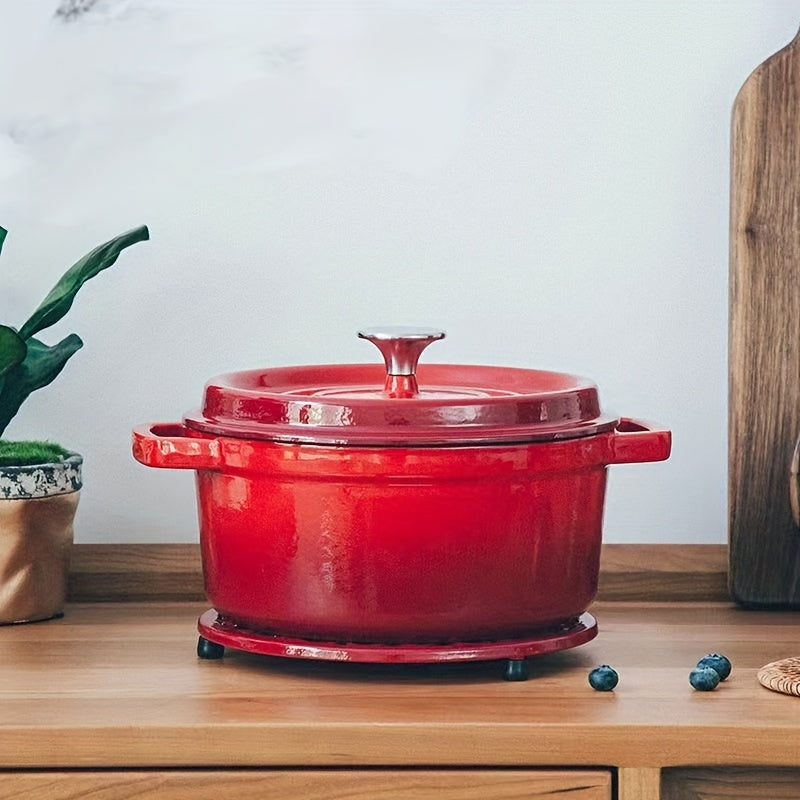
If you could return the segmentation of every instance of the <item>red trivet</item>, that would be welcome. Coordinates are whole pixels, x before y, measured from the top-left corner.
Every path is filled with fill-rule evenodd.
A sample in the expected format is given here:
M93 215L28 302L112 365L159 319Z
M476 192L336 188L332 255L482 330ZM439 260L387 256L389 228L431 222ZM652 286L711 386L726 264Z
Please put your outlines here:
M225 618L221 618L213 608L201 615L198 624L199 633L198 654L203 659L221 658L225 647L270 656L364 663L432 663L489 660L507 660L511 662L521 662L527 657L569 649L588 642L597 635L597 622L591 614L585 613L569 623L535 632L523 638L509 640L428 644L424 643L392 644L350 643L311 640L270 634L246 629ZM505 677L512 679L523 679L527 674L513 674L525 671L519 663L515 669L510 665Z

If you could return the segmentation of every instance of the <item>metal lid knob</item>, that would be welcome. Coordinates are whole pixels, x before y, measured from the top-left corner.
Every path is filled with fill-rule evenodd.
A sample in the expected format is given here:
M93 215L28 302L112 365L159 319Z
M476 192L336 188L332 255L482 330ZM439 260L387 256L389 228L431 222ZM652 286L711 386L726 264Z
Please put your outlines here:
M422 352L428 345L445 337L445 332L439 329L403 326L386 326L386 327L362 329L358 332L358 336L376 345L383 356L386 368L386 379L384 390L390 397L411 397L419 393L415 375L418 362Z

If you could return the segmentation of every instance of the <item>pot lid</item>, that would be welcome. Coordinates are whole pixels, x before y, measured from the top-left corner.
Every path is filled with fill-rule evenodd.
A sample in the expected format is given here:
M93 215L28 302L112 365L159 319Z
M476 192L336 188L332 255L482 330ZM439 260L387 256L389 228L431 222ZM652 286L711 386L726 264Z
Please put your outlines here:
M612 429L619 420L601 414L597 389L592 381L568 374L530 369L474 365L417 363L424 348L445 336L442 330L395 326L361 330L358 336L378 346L385 364L333 364L284 367L236 372L216 377L206 384L202 409L183 418L188 427L211 434L287 442L344 445L373 445L408 446L485 444L551 440L590 435Z

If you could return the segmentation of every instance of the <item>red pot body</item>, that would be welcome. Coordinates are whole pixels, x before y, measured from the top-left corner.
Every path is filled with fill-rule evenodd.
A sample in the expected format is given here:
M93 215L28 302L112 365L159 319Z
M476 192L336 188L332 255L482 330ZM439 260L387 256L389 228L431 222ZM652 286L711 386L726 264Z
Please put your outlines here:
M670 433L624 419L613 432L559 441L487 446L433 447L341 447L206 436L174 424L144 427L134 432L134 455L148 466L196 469L202 559L207 597L220 614L247 628L283 636L350 642L423 643L516 638L573 620L587 609L597 590L607 464L659 460L669 456Z

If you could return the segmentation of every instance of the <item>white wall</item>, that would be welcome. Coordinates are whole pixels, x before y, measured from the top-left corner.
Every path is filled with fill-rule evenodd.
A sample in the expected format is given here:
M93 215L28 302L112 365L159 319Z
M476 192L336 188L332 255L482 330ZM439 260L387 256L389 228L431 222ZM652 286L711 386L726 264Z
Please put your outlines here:
M51 342L74 329L86 342L53 386L32 396L6 435L57 439L85 454L85 485L78 517L77 541L193 541L197 538L192 473L147 470L129 456L130 427L143 421L175 420L198 403L205 379L231 369L327 361L369 361L377 354L354 334L364 324L403 323L444 326L449 338L429 352L430 360L517 365L585 374L597 381L607 410L659 420L674 431L674 456L664 464L611 467L605 541L722 542L726 536L726 374L729 115L735 93L755 65L793 38L800 20L800 3L711 0L676 2L410 2L209 2L182 0L100 0L88 14L68 23L53 17L57 2L0 1L0 224L11 230L0 264L0 321L18 326L62 271L93 245L140 223L149 224L153 240L123 253L118 265L83 288L68 319L42 337Z

